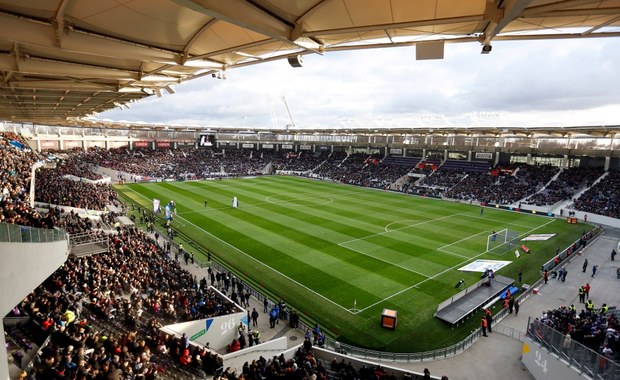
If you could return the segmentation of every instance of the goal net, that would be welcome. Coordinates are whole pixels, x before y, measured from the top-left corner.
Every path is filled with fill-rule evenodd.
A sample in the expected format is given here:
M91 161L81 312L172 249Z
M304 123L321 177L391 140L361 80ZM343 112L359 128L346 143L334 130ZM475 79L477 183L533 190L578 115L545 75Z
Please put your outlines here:
M499 231L495 231L487 237L487 241L486 252L492 253L500 255L513 250L516 247L518 247L519 237L520 236L518 232L507 229L504 229Z

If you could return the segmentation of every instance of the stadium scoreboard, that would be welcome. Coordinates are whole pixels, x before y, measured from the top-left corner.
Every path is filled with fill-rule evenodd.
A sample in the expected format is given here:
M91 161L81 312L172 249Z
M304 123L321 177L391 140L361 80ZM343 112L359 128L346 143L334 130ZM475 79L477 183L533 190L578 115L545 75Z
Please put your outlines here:
M215 146L216 142L216 138L215 134L201 134L198 141L198 147L208 147Z

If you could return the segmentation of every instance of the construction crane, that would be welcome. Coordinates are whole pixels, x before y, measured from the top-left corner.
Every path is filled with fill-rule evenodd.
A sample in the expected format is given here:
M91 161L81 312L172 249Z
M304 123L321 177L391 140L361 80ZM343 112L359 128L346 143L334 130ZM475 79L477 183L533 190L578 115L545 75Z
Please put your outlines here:
M273 129L281 129L280 125L280 121L284 121L284 129L287 130L292 129L296 129L296 125L294 119L287 102L285 96L267 96L267 101L268 101L272 125Z

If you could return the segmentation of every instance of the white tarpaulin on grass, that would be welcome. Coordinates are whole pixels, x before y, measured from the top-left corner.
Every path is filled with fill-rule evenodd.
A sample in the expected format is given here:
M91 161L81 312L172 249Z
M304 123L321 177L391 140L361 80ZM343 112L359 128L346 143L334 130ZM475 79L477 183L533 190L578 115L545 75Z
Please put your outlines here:
M479 259L465 266L458 269L459 271L478 272L484 273L486 270L490 269L495 272L498 270L511 263L511 261L491 260Z
M523 241L543 241L548 240L557 234L532 234L520 240Z

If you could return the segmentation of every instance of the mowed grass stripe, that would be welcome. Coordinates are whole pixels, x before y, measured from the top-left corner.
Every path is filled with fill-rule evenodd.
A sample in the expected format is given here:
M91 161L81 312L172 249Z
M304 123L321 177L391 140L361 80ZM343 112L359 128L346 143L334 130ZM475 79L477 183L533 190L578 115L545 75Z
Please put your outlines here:
M279 266L288 267L292 264L286 260L282 260L282 255L287 254L274 246L281 246L293 251L304 252L306 260L325 263L321 267L336 271L336 275L351 278L348 273L338 266L338 262L344 261L349 262L356 266L367 267L367 272L362 274L358 273L351 275L357 275L359 279L366 278L364 282L383 271L377 272L376 268L380 267L385 268L385 263L377 264L378 259L367 257L360 260L359 254L347 257L346 253L351 250L341 250L338 254L338 260L333 262L312 256L315 251L307 244L301 244L297 241L310 241L319 248L323 245L316 235L302 239L303 235L297 231L289 231L288 236L294 236L295 240L281 238L287 234L282 234L288 227L266 219L253 216L253 224L242 223L248 217L244 216L236 221L226 218L226 214L218 213L214 215L215 219L228 220L226 224L239 226L239 235L234 237L236 247L241 248L245 246L252 247L253 251L265 252L272 251L273 255L262 255L261 260L267 262L271 266ZM402 280L394 282L405 282L401 286L409 286L411 279L411 274L395 273L391 270L387 275L396 277L384 278L377 278L374 284L382 284L380 298L390 294L394 289L393 278ZM198 225L204 224L203 218L192 214L191 217L186 216L182 217ZM168 182L159 186L169 189L174 188ZM213 219L209 219L208 225L213 225ZM177 199L187 198L176 195ZM250 236L260 236L260 238L250 238ZM270 246L272 250L266 250L266 246ZM315 284L308 284L314 287L320 287ZM275 261L269 258L277 257ZM272 233L273 229L279 233ZM263 226L261 229L256 226ZM334 286L334 290L339 289ZM168 192L159 192L165 194ZM329 297L330 293L325 295Z
M433 218L437 215L437 208L419 207L416 210L400 207L395 208L391 206L382 204L379 192L372 194L372 199L365 202L360 202L359 198L362 193L353 192L345 193L331 204L324 206L331 209L335 208L337 209L343 205L351 206L350 210L358 210L356 217L362 220L369 219L369 216L375 219L382 219L386 222L383 226L397 218L407 219L413 215L418 218L422 217ZM256 188L246 183L241 185L247 192L244 194L263 194L266 198L273 195L273 193L260 188ZM295 190L295 194L301 194L302 190ZM302 198L305 199L311 196L306 193ZM320 194L324 197L333 197L336 195L326 195ZM354 186L350 189L357 189ZM317 208L322 206L316 205Z
M369 301L380 299L392 292L396 288L403 288L409 284L412 274L394 266L382 266L380 271L376 259L368 258L360 259L359 255L352 255L343 250L334 253L329 249L319 251L281 236L268 230L243 221L246 219L241 213L238 217L232 214L224 215L216 222L218 231L227 231L222 234L223 238L234 242L235 247L252 256L279 272L288 272L290 277L303 279L302 284L317 291L336 303L348 301L347 295L351 293L368 294L361 301ZM370 278L381 287L374 286L368 289L364 289L368 284ZM346 281L339 280L335 282L331 278L346 278ZM234 229L225 226L235 225ZM306 275L313 272L313 276ZM354 279L364 280L359 282ZM192 220L186 219L194 224Z
M378 228L375 226L358 223L358 229L350 224L350 220L333 214L329 212L318 214L316 208L305 206L301 206L274 204L264 204L266 205L241 206L244 211L256 216L263 215L270 216L272 220L285 219L286 228L281 232L300 230L313 233L317 238L327 240L333 243L349 237L351 235L341 235L344 233L353 233L357 236L365 236L375 231L369 229ZM227 212L229 209L223 210L211 210L201 214L212 219L218 217L218 212ZM189 217L185 213L183 217Z
M418 258L402 262L394 257L380 256L376 255L374 249L369 250L357 247L347 247L356 252L364 254L369 257L375 257L380 261L391 263L402 268L406 268L416 273L420 273L426 275L438 273L440 268L432 264L437 263L441 265L447 264L454 265L454 259L450 258L441 260L438 256L431 256L425 255L426 259L434 263L426 263L418 257L425 251L422 245L414 245L408 244L401 247L400 251L404 252L415 253ZM298 236L295 230L281 225L276 226L272 225L269 230L277 230L280 235L286 233L290 236ZM315 247L320 248L328 243L321 239L315 234L315 238L312 243ZM179 193L184 193L189 196L193 196L194 192L183 189L179 189ZM170 189L179 187L169 183L165 183L160 185ZM383 246L393 246L397 243L390 244L386 239ZM426 240L425 244L427 245L435 243L431 240ZM317 227L311 225L304 227L308 229L313 229ZM202 224L202 221L193 221L197 224ZM376 248L380 250L382 246L378 245ZM394 252L393 249L385 253ZM290 241L285 243L291 245ZM211 216L216 218L216 215ZM260 234L260 231L255 232ZM279 216L273 215L277 218Z
M344 233L354 234L357 236L364 236L374 232L378 227L372 224L358 223L357 226L352 226L348 218L337 216L330 212L323 212L319 213L316 207L288 204L268 204L240 205L243 211L256 216L265 215L269 215L274 220L283 219L287 219L287 227L292 230L304 230L311 231L320 226L325 227L317 233L317 238L323 239L327 236L334 236L326 239L334 243L351 235L344 235ZM218 218L217 212L228 212L229 208L222 210L212 210L201 214L211 218ZM189 215L183 215L185 218Z
M347 196L354 195L354 200L340 199L335 201L331 206L337 207L339 202L349 202L364 212L359 212L359 216L372 215L390 215L390 217L385 219L386 222L390 223L399 216L399 212L403 216L411 218L412 216L416 219L421 219L420 213L425 214L429 218L436 216L437 211L442 208L427 202L429 200L424 200L429 205L428 213L425 209L427 206L422 202L415 211L400 207L395 209L390 206L385 206L382 201L386 193L378 191L373 191L368 189L314 181L310 181L296 178L293 182L299 185L303 185L302 189L297 188L293 188L295 194L306 194L301 198L307 198L313 194L303 193L303 189L309 184L313 184L317 183L326 186L342 189L342 194ZM359 202L359 197L363 195L367 195L371 196L372 201L366 202ZM379 205L376 209L376 214L369 211L369 207L373 205ZM336 196L336 193L322 193L320 197ZM402 200L415 201L413 197L399 198L402 207ZM249 190L254 192L256 191L260 192L262 190L250 187ZM269 192L262 192L265 196L274 195ZM279 180L287 177L270 177ZM261 177L264 180L268 177ZM282 187L276 187L277 190ZM299 183L300 179L303 183Z
M391 223L392 219L381 219L373 215L368 215L368 213L356 211L361 209L357 203L345 199L333 203L324 207L313 205L296 204L294 201L281 203L263 203L253 204L242 206L245 210L251 210L252 207L260 207L262 212L266 210L275 209L279 210L282 214L286 213L292 215L303 214L307 216L312 216L322 218L324 220L316 220L317 223L339 222L344 227L336 229L341 232L348 231L348 233L353 233L353 238L366 236L373 233L379 232L384 228L385 224ZM376 215L387 215L389 210L381 209ZM358 228L353 228L351 222L351 218L355 219ZM252 189L247 194L257 193L261 191L256 189ZM378 222L374 224L367 222L370 219ZM350 198L350 192L345 195ZM272 194L269 192L264 192L265 196L266 194Z
M320 253L323 248L334 246L334 243L321 239L319 233L312 234L307 232L293 229L281 222L276 222L272 219L253 215L251 218L252 222L247 222L248 216L240 210L234 210L234 212L226 213L220 213L217 219L227 225L233 225L241 231L246 236L252 235L254 240L260 241L273 247L282 247L286 250L276 249L279 253L303 257L310 262L316 262L315 267L324 270L333 270L335 264L339 261L343 261L350 262L354 265L361 266L368 265L367 269L371 271L377 266L379 259L371 260L364 260L369 262L367 264L364 262L357 263L358 255L345 255L345 250L338 252L334 262L330 262L324 257L314 257L316 253ZM319 226L313 226L308 231L323 229ZM196 218L192 217L190 220L196 224Z
M286 272L287 281L297 278L304 278L308 280L308 285L300 283L310 291L321 295L335 304L344 308L338 301L348 302L348 295L352 292L356 294L362 303L371 303L381 299L382 297L354 286L348 281L342 279L350 276L342 277L343 270L334 275L310 268L307 260L300 260L284 253L273 246L256 239L246 234L241 234L237 229L216 221L212 221L212 227L218 230L218 237L224 241L235 242L231 247L236 249L238 253L252 257L261 262L274 273L282 275ZM395 284L385 279L392 279L405 278L402 273L402 269L394 267L386 267L379 271L362 271L358 269L358 278L367 278L382 277L375 283L382 284L387 289L386 293L392 290ZM191 220L179 217L185 220L185 229L190 236L194 236L195 240L204 244L210 239L205 239L205 230ZM132 190L143 190L142 196L151 199L159 193L155 191L158 186L131 185L136 187ZM309 273L316 273L316 276L308 277L303 275ZM231 264L236 263L233 258ZM372 287L376 290L382 288ZM251 251L246 251L249 247Z
M298 309L329 329L345 341L375 349L422 351L448 345L470 333L476 321L450 329L432 316L437 304L458 292L453 286L461 277L469 284L479 280L479 274L460 272L456 269L462 265L447 266L448 260L471 261L474 257L514 260L513 254L508 257L477 253L476 247L486 246L486 231L473 236L479 230L537 228L550 220L528 214L512 213L485 208L480 216L480 207L435 200L293 177L260 177L252 179L178 183L186 191L176 199L169 188L156 197L165 202L170 198L194 210L181 214L182 231L195 237L196 242L214 251L216 259L225 261L240 270L240 274L251 277L250 283L264 285ZM524 282L532 282L539 278L538 267L552 255L560 244L580 235L585 227L557 223L539 228L536 232L561 232L555 241L530 243L537 255L522 255L520 265L509 265L498 273L514 278L520 266L524 267ZM341 247L324 243L344 235L351 236L350 240L368 236L368 231L379 233L408 223L400 219L424 221L423 228L406 228L395 234L387 232L385 239L369 239L377 248L376 257L365 258L367 252L354 254ZM399 334L377 328L377 318L383 307L399 310ZM260 228L285 235L299 228L303 234L290 252L283 246L288 236L276 243L266 240L256 241L263 234ZM244 222L252 223L255 213L261 218L260 227L244 236L237 231L235 219L219 221L219 213L241 217ZM397 255L396 264L421 272L444 263L443 269L437 277L420 276L387 263L391 255ZM296 247L312 245L307 239L318 233L322 246L302 250L310 253L305 255ZM384 259L369 272L369 268L357 266L359 260ZM241 198L241 210L233 210L229 204L235 194ZM451 214L462 214L457 218L447 217L448 223L427 221ZM366 310L353 316L347 309L353 306L353 300L357 300L357 308ZM466 259L436 250L428 251L432 247L442 248L472 259ZM283 262L277 269L259 262L270 260ZM331 205L317 205L318 201L327 197L335 198ZM265 199L277 193L282 201L269 204ZM217 209L203 212L205 196L209 201L209 210L214 203ZM320 224L317 229L307 229L304 222ZM270 219L277 219L277 225L271 229ZM446 230L436 231L432 228L437 224ZM350 232L341 229L348 224L352 227ZM406 260L421 260L414 265ZM148 184L155 189L160 184ZM335 230L324 234L323 229ZM204 231L201 226L219 237ZM144 201L150 210L150 201ZM212 189L220 195L211 194Z

